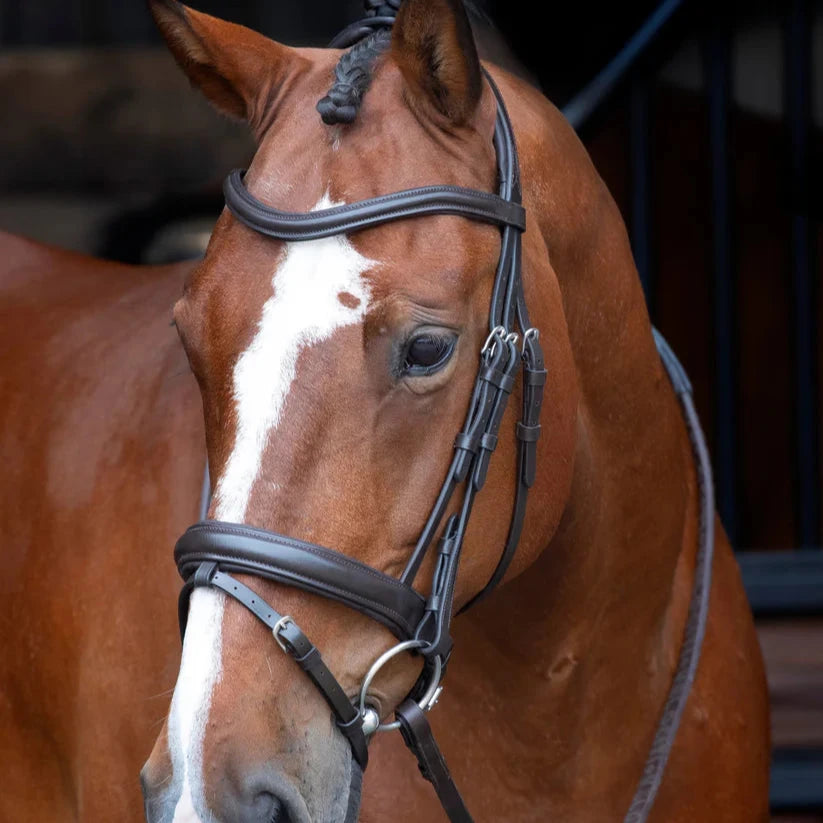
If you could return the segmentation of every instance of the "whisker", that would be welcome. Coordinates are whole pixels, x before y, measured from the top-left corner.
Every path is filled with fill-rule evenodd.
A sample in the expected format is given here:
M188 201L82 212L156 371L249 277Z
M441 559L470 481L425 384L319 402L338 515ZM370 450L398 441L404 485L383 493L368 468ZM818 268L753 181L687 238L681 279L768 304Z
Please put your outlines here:
M170 687L170 688L155 694L142 698L143 702L147 701L159 699L168 695L173 694L175 686Z

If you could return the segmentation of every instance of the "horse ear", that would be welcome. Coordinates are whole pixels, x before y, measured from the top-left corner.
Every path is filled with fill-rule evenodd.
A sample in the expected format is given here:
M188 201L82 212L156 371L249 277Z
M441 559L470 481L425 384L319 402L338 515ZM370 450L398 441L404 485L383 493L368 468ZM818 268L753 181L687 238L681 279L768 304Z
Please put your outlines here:
M256 134L263 128L270 102L290 70L302 62L296 52L249 29L194 10L175 0L148 0L150 11L173 56L190 80L218 110L230 116L247 121Z
M482 90L481 68L470 24L462 0L407 0L401 5L393 28L392 53L402 72L411 92L409 99L412 105L422 104L452 125L459 126L467 124L478 106Z

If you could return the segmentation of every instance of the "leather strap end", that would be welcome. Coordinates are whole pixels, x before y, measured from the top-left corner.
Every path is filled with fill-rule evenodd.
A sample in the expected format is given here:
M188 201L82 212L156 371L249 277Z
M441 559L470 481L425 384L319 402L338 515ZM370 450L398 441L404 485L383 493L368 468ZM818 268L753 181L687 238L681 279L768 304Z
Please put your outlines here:
M536 441L524 441L523 446L521 479L524 486L528 489L532 487L536 479L537 457Z
M528 425L518 422L516 428L517 436L521 443L522 452L521 473L521 481L528 488L532 487L536 478L537 460L537 443L541 434L541 425Z
M178 598L178 619L181 641L181 645L184 639L187 623L190 600L194 585L193 579L190 579L185 582L180 591Z
M396 709L396 716L400 724L400 731L407 746L417 758L419 768L423 777L433 785L440 801L451 823L473 823L472 818L451 776L444 758L435 741L429 724L424 713L413 700L407 699Z
M350 743L352 749L353 757L364 772L368 764L368 742L363 732L363 722L361 717L358 712L355 717L344 723L339 718L336 722L337 727Z
M472 484L476 492L480 491L484 486L487 476L488 469L490 461L491 452L484 450L478 457L476 462L472 480Z

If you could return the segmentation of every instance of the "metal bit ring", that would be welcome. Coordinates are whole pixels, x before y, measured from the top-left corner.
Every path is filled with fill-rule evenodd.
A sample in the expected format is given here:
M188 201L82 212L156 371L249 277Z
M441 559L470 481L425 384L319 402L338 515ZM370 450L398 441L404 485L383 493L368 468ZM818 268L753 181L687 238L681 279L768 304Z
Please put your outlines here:
M370 733L377 731L390 731L400 727L399 720L388 723L380 723L374 728L373 718L369 718L368 713L373 712L376 716L376 711L367 705L367 695L369 687L380 670L390 660L401 653L425 647L426 643L419 640L410 640L399 643L382 654L372 665L365 677L361 686L358 706L361 717L369 719ZM438 655L434 660L434 672L430 682L423 696L417 701L420 708L424 712L429 711L436 702L441 690L440 681L442 674L442 660Z

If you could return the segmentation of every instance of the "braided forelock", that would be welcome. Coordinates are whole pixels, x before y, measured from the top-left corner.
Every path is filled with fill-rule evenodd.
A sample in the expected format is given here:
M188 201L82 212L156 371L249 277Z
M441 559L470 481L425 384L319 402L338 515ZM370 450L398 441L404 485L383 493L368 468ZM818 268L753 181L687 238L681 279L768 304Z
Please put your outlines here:
M316 107L324 123L331 125L353 122L357 116L363 97L371 82L374 62L389 47L391 40L391 32L387 29L381 29L367 36L342 55L334 70L335 81L326 96L319 101Z

